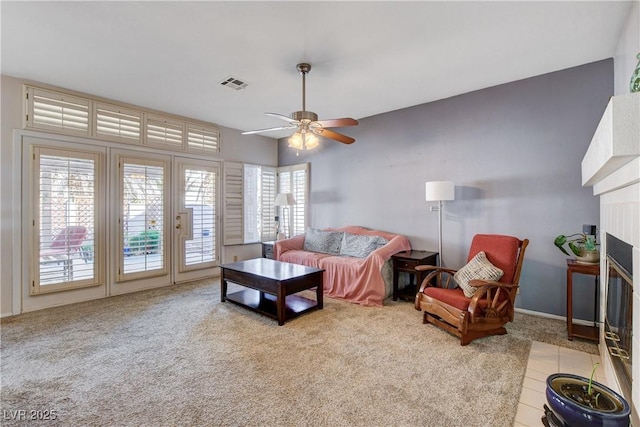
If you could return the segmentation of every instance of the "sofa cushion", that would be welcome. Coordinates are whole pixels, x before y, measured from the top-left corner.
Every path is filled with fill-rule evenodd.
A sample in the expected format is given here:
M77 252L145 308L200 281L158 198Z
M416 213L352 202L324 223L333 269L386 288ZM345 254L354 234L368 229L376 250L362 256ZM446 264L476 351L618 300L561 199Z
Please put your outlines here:
M342 238L339 255L342 256L348 256L361 258L365 258L373 251L385 245L388 241L381 236L361 235L353 234L345 232Z
M464 291L464 295L468 298L471 298L475 293L477 289L476 287L469 285L469 281L475 279L494 281L499 280L503 275L503 270L496 267L488 261L484 251L480 251L463 267L456 272L454 276L454 279L460 288Z
M324 258L333 258L335 257L329 254L313 252L301 250L290 250L283 253L279 260L285 262L303 265L316 268L321 268L320 264Z
M326 231L308 228L305 234L305 237L303 249L307 251L323 253L334 255L339 255L342 238L344 233L335 231Z

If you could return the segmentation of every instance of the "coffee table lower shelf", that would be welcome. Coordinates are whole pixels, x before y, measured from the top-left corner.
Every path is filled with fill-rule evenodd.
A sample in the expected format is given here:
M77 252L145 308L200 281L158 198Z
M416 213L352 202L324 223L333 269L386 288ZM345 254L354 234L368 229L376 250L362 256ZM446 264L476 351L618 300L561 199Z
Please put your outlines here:
M267 316L277 320L277 313L276 296L252 289L246 289L226 295L226 300L253 311ZM317 301L296 295L288 295L285 299L285 319L289 320L310 311L318 309Z

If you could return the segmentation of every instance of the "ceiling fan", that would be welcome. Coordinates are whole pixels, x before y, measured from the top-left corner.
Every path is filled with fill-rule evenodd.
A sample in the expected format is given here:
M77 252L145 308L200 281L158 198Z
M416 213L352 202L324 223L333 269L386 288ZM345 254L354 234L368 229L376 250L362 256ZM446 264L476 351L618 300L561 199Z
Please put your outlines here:
M345 144L355 143L355 139L337 132L327 129L331 127L341 127L358 125L358 121L351 118L346 118L319 120L317 114L310 111L306 111L305 84L305 78L311 69L311 65L307 63L297 64L297 69L302 76L302 111L295 111L289 116L276 113L266 113L266 115L278 118L287 122L287 125L264 129L242 132L242 134L250 134L291 129L298 129L289 139L289 146L298 149L310 149L315 147L319 144L317 135L332 139Z

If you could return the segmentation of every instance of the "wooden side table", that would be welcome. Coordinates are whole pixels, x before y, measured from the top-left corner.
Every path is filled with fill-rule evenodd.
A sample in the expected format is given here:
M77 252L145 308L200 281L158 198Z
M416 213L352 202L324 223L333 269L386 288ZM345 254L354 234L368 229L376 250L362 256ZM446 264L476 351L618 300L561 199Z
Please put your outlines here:
M420 284L427 272L416 271L415 267L419 265L437 265L438 257L438 252L434 252L419 250L412 250L395 254L391 257L393 264L393 300L396 301L399 296L399 276L400 272L406 273L410 275L410 282L406 289L414 288ZM415 296L415 291L410 298L405 297L404 300L412 301ZM417 282L415 286L413 283L413 279L415 275Z
M263 258L274 259L274 246L275 242L273 241L268 241L266 242L261 242L262 246L262 256Z
M600 272L600 268L599 264L582 264L573 259L567 259L567 279L566 283L567 289L567 328L568 340L573 340L573 337L577 337L595 341L599 341L599 328L597 324L598 310L599 279ZM572 294L573 296L573 283L572 279L574 273L578 273L582 274L595 276L595 279L594 326L581 325L573 323Z

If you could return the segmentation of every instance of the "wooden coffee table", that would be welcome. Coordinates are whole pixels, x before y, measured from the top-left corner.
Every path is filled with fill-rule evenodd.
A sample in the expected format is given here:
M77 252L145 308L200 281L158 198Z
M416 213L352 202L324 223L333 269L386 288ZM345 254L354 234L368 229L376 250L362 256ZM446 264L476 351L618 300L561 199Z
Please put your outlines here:
M265 258L249 260L221 265L221 302L228 301L278 320L278 325L283 325L286 321L312 310L319 310L323 308L323 276L324 270ZM228 281L248 288L243 290L227 295ZM295 294L316 287L316 301Z

